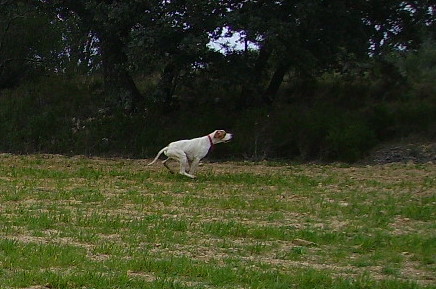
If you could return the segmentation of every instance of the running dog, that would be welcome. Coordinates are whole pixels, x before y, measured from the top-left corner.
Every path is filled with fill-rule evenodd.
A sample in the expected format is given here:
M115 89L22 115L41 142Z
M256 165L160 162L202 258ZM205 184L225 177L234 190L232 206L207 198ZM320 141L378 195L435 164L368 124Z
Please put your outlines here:
M195 178L194 174L199 164L200 160L204 158L215 144L228 142L232 139L233 135L223 130L215 130L215 131L205 136L187 140L181 140L172 142L167 146L160 150L154 160L147 165L153 165L158 159L163 152L168 157L161 163L172 173L174 173L166 163L171 159L177 160L180 164L180 174L191 178Z

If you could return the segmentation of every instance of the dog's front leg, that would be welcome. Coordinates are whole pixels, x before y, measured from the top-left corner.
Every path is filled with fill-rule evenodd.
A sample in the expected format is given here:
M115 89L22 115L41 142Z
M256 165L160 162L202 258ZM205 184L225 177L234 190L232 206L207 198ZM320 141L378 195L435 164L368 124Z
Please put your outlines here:
M192 162L189 173L192 175L194 175L198 167L200 160L199 158L194 158L194 160Z

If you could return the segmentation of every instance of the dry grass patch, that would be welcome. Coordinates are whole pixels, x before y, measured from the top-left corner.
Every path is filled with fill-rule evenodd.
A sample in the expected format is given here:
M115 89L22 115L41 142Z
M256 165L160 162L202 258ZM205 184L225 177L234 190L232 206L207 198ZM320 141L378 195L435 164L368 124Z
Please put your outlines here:
M290 288L432 288L436 286L435 273L436 228L435 224L436 184L436 166L431 164L371 166L311 165L232 163L205 163L195 180L169 174L162 166L146 167L148 160L108 159L46 155L20 156L4 154L0 156L0 223L0 288L35 288L47 286L51 288Z

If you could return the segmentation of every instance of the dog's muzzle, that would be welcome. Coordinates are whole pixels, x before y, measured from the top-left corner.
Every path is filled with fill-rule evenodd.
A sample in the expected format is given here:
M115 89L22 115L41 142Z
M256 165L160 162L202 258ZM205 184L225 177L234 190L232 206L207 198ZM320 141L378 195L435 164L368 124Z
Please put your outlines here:
M230 142L232 140L233 136L231 133L226 133L226 134L223 139L224 143Z

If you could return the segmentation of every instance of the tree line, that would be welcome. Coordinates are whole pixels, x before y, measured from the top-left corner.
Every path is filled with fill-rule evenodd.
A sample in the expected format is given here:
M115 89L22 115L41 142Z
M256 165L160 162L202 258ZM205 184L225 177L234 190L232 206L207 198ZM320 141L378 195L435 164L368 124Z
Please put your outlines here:
M20 139L28 143L27 147L49 147L62 142L66 148L68 142L51 140L51 136L38 129L36 123L55 124L50 120L66 115L74 119L77 127L80 118L64 111L72 110L83 119L96 120L101 111L121 111L129 120L117 120L117 125L133 126L132 121L143 122L144 111L166 122L164 115L201 107L210 114L215 107L231 109L231 116L245 116L245 123L231 122L230 126L240 130L239 134L247 136L239 141L241 153L253 142L251 131L257 130L256 143L250 150L257 152L286 152L285 157L296 155L318 156L323 155L337 157L344 150L361 146L351 159L365 151L385 135L399 135L395 131L407 121L414 120L423 115L432 115L435 106L428 106L435 94L435 4L429 0L404 1L348 0L131 0L0 0L0 100L3 106L17 106L13 97L22 96L21 109L27 111L26 106L45 109L45 103L57 103L49 97L55 89L72 103L69 108L65 103L35 118L35 125L26 133L19 134L14 128L21 120L11 121L11 109L0 110L0 132L16 141L4 146L6 151L19 145ZM126 150L125 135L107 137L109 129L86 134L75 128L70 132L60 131L72 121L64 117L53 130L73 144L81 143L77 138L83 138L84 147L99 147L101 140L120 140L120 150ZM143 141L138 136L130 143L144 154L143 143L151 138L144 134ZM84 103L94 97L99 98L98 108L86 109ZM148 122L147 132L152 135L154 127L169 127L169 124ZM237 49L225 43L226 39L238 40L239 45ZM98 121L106 121L105 114ZM89 135L97 136L92 141Z
M43 70L59 73L74 73L87 74L99 72L103 77L105 94L127 107L134 108L151 99L172 105L174 95L179 87L199 76L222 81L239 88L236 103L241 107L257 104L270 104L274 102L285 76L290 74L302 78L315 77L326 71L344 72L353 67L396 51L416 50L426 40L434 38L435 24L435 4L431 1L404 1L346 0L313 1L284 0L278 1L246 0L228 0L224 1L206 0L146 0L122 1L68 0L40 1L1 0L0 5L0 88L13 86L33 72ZM236 33L243 37L243 41L255 44L256 49L231 50L224 54L211 48L208 43L223 36L223 30L229 35ZM152 76L158 79L155 90L147 95L138 90L138 78Z

